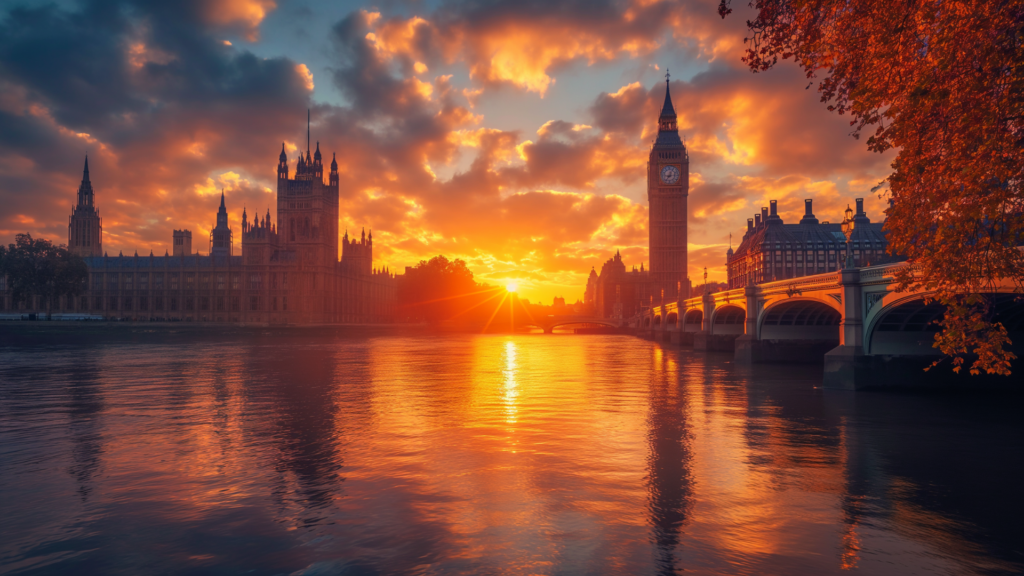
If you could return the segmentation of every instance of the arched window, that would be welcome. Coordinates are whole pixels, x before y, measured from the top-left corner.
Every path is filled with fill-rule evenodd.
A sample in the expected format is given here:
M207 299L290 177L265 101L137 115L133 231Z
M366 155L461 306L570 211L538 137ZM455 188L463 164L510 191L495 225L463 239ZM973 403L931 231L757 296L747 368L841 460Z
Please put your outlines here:
M293 241L296 239L295 228L295 220L296 219L292 218L290 219L289 230L290 240Z

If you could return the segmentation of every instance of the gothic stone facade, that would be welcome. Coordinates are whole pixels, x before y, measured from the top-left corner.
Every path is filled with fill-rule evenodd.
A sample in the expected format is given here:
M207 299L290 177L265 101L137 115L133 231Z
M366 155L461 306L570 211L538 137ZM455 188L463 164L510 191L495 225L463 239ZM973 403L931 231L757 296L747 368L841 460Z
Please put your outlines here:
M584 300L585 304L591 306L596 315L603 318L628 318L638 313L651 303L653 285L649 271L643 269L642 263L639 270L635 267L627 271L620 253L617 253L603 264L599 274L593 268L589 277Z
M362 323L392 322L395 316L396 277L387 271L372 269L372 235L350 240L347 233L342 240L342 258L338 259L338 162L332 161L329 179L325 184L319 144L314 155L300 156L294 178L290 178L285 150L279 156L277 201L279 225L273 224L269 213L250 222L243 210L240 256L233 254L233 235L227 223L227 213L223 194L210 241L210 255L191 254L191 232L177 230L174 256L101 256L99 225L87 164L69 227L69 247L83 255L90 272L87 291L73 298L60 298L51 309L56 318L99 318L144 321L236 322L270 324ZM0 317L11 318L41 312L47 308L38 297L13 309L11 299L0 278Z

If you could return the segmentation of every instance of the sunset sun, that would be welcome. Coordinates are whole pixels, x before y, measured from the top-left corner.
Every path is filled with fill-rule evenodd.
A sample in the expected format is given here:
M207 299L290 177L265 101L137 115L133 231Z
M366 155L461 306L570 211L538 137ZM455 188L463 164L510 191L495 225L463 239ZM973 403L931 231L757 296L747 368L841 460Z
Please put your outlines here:
M516 292L518 288L517 284L513 282L506 285L506 290L509 292Z

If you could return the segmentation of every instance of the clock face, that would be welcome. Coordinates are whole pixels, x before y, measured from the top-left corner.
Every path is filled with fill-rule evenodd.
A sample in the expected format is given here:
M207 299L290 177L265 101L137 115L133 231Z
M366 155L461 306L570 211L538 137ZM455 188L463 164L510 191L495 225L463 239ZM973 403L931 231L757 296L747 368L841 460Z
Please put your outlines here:
M666 184L675 184L679 180L680 172L677 167L669 165L662 168L660 174L661 181Z

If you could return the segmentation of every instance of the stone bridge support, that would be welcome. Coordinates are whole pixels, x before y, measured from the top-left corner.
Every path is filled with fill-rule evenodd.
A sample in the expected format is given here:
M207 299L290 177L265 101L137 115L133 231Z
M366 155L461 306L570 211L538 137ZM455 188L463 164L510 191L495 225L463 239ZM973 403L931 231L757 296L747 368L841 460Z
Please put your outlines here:
M758 289L754 284L748 284L744 289L744 299L747 312L745 322L744 334L738 337L735 343L735 359L741 363L751 364L764 361L761 344L758 338L758 318L759 314Z
M866 383L869 377L870 361L864 353L862 289L859 269L854 268L841 271L841 278L843 309L843 316L840 333L840 345L825 355L825 360L823 387L827 388L853 390L858 388L858 382Z
M712 294L706 293L701 296L703 314L701 331L694 334L693 339L693 345L695 350L714 350L714 345L710 335L712 335L715 306L715 301Z
M683 326L685 313L686 311L684 301L681 296L681 291L679 291L678 299L675 303L675 323L669 336L671 344L683 345Z

